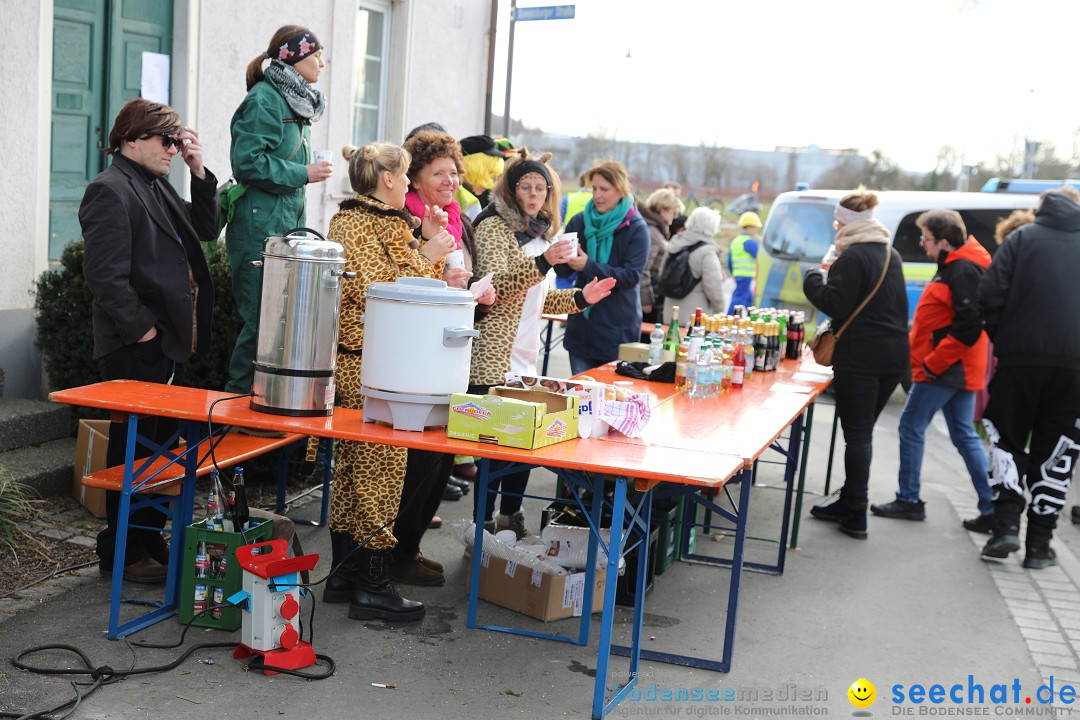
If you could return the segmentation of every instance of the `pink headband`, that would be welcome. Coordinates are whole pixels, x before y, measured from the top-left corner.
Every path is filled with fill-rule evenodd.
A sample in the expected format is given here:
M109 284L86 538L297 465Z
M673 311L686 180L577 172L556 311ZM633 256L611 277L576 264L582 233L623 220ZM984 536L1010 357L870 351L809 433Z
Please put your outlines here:
M849 225L859 221L873 219L873 208L858 212L851 210L843 206L838 203L835 209L834 214L835 219L840 223L844 225Z

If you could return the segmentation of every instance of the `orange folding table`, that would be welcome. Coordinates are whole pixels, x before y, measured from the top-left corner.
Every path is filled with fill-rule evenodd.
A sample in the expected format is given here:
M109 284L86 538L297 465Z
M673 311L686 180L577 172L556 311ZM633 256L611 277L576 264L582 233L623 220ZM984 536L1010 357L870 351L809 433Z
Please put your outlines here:
M617 377L610 365L587 373L598 380L629 383L628 392L648 392L652 418L642 437L631 439L614 432L598 438L576 439L530 451L448 438L442 428L420 432L400 431L379 423L364 423L362 412L337 407L331 417L294 417L265 414L249 409L247 399L212 391L132 381L113 381L51 393L51 401L109 410L129 423L121 511L126 515L151 460L135 460L136 446L151 444L138 434L138 418L147 415L180 419L191 448L199 446L190 439L212 436L204 431L209 417L216 433L233 426L471 455L481 459L476 493L484 498L492 475L490 460L549 468L573 487L591 490L591 507L583 507L592 528L583 608L592 608L593 577L599 545L606 544L608 578L616 578L620 559L635 543L640 547L630 647L613 645L615 582L607 583L604 593L592 717L603 718L636 686L641 657L727 672L732 660L753 464L768 447L776 447L787 455L787 494L783 521L785 533L804 413L824 385L817 385L808 393L772 392L773 383L788 381L795 368L788 361L775 373L755 373L743 387L713 398L695 399L669 385ZM727 621L722 660L716 661L641 650L641 641L649 531L654 488L700 497L701 488L726 489L729 482L741 485L732 511L713 506L713 510L734 523L734 541L727 609ZM180 573L178 550L192 513L197 462L194 452L179 456L166 448L151 447L156 454L165 454L184 464L188 474L173 507L173 547L166 598L173 601L145 616L131 632L175 614L175 593ZM630 663L625 682L607 698L610 653L629 655ZM591 617L584 612L576 640L505 628L492 629L587 644ZM599 530L604 503L612 516L610 538L601 540ZM471 583L468 625L476 628L477 583ZM115 572L111 615L118 614L121 575ZM473 552L472 578L480 577L481 552ZM474 547L482 547L483 523L477 522ZM785 451L775 443L789 429L789 444ZM604 500L604 490L614 490L610 500ZM782 571L783 547L776 570ZM110 637L116 636L111 618Z

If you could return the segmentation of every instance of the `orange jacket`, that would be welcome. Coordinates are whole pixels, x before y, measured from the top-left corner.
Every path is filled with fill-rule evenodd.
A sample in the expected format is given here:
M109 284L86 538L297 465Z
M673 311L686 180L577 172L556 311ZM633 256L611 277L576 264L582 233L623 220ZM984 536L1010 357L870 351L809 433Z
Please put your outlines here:
M935 382L942 385L974 391L983 389L987 355L987 336L983 329L977 301L979 282L991 259L989 253L972 235L965 244L940 256L938 272L922 294L914 313L912 326L909 336L911 351L910 358L914 382Z

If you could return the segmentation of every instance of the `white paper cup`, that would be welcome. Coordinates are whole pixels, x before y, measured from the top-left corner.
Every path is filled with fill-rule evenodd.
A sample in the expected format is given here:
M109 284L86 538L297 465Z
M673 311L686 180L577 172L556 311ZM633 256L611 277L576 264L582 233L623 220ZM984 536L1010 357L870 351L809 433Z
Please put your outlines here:
M314 152L314 160L316 163L327 162L332 162L332 151L328 150L318 150Z
M559 240L569 240L571 244L569 255L571 257L578 257L578 240L576 232L570 232L560 235Z
M464 257L462 249L457 249L450 252L446 255L446 268L464 268Z

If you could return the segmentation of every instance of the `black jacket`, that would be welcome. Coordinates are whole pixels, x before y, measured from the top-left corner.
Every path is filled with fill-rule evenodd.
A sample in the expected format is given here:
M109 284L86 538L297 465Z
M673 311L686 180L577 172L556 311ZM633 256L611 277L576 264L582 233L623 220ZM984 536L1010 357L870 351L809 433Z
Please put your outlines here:
M823 272L812 270L804 278L804 294L813 305L831 318L834 331L840 329L852 313L875 286L883 270L886 248L892 255L884 282L872 299L840 337L834 352L834 368L841 371L875 375L903 374L909 366L908 307L901 257L894 249L881 243L856 243L844 250L828 271L827 284Z
M1022 226L1009 235L996 253L979 286L979 305L987 331L993 343L999 366L1041 366L1080 370L1080 281L1076 278L1080 265L1080 204L1064 194L1050 193L1042 201L1034 223Z
M217 237L217 215L216 178L207 169L205 179L191 178L192 204L182 200L163 176L153 181L170 212L164 210L138 166L120 156L88 185L78 212L85 242L84 276L93 295L94 359L138 341L152 326L162 335L162 353L176 362L185 362L192 353L192 279L198 287L196 314L198 332L197 347L204 352L209 348L214 289L200 241L211 241Z

